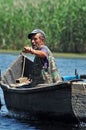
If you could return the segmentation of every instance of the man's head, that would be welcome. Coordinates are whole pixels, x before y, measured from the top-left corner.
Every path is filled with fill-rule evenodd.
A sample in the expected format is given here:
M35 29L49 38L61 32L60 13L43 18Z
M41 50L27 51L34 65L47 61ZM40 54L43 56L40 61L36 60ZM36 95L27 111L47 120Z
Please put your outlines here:
M45 38L45 34L42 30L38 29L33 30L30 34L29 32L28 37L30 40L31 38L34 34L40 33L42 36L43 37Z
M41 45L44 45L45 39L45 34L42 30L38 29L33 30L29 35L28 33L28 38L31 39L32 47L34 49L40 49Z

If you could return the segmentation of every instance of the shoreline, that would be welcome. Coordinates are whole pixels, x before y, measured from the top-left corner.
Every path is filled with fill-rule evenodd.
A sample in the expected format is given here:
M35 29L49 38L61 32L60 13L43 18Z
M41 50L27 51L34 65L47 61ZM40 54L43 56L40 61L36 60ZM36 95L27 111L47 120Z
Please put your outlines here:
M55 57L64 58L85 58L86 60L86 53L53 53Z
M86 58L86 53L62 53L64 52L60 53L62 52L55 53L57 52L52 52L54 56L54 57L63 58ZM0 50L0 55L1 53L4 54L2 53L7 54L19 54L23 51L19 50L18 51L16 50Z

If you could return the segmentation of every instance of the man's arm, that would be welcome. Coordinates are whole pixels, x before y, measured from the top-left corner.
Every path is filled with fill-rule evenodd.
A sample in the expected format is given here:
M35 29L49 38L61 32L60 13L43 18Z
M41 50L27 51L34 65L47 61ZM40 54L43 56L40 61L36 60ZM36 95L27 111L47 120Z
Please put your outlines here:
M29 47L24 47L24 52L33 54L38 56L39 57L43 57L41 58L47 57L47 55L45 51L39 50L34 50L33 48Z

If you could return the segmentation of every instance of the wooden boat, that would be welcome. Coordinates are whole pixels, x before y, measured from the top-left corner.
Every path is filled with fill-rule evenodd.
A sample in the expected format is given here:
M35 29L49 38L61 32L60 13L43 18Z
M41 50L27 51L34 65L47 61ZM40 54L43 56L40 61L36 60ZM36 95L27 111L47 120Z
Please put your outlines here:
M39 117L43 116L51 118L67 120L86 120L86 83L82 81L78 80L63 81L63 82L51 84L38 84L38 85L34 87L30 87L29 83L27 82L25 82L27 78L25 77L29 77L32 73L33 69L33 62L29 59L23 55L19 55L18 57L10 66L1 77L1 82L0 82L3 92L6 105L8 110L11 111L27 112L31 114ZM23 83L22 81L18 82L19 80L16 81L16 79L21 79L24 78ZM22 74L23 72L23 76L22 78ZM25 69L24 67L25 65Z

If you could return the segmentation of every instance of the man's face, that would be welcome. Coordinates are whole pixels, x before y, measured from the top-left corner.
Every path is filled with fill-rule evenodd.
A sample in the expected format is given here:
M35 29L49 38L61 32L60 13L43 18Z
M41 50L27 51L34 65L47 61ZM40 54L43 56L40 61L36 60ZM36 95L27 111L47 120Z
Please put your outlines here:
M31 40L32 48L36 50L40 49L41 46L43 42L43 39L40 38L40 34L34 34L33 36L32 34Z

